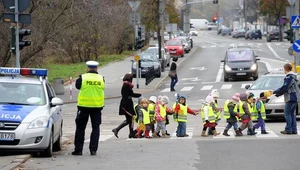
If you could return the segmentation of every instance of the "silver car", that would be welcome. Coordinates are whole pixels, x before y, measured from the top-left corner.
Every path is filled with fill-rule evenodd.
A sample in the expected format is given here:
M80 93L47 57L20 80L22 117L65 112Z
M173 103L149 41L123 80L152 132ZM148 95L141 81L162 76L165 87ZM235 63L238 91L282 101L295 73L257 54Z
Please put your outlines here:
M0 91L1 95L0 102L0 150L22 150L39 152L41 156L51 157L53 151L57 151L61 150L62 127L63 123L61 104L63 106L63 102L61 99L57 98L53 89L47 80L47 70L43 69L34 69L12 68L0 67L0 74L5 75L0 77ZM31 76L29 75L35 76L34 78L24 77L22 75Z
M283 72L279 72L275 71L277 72L272 72L268 74L262 76L258 79L251 85L244 86L247 90L247 92L251 92L258 98L261 92L269 91L269 90L273 91L279 88L283 85L285 75ZM267 117L283 116L285 104L284 100L283 96L276 97L274 94L267 99L265 105ZM298 106L296 110L296 114L298 115L300 110L299 109L300 103L298 103ZM299 80L299 75L298 78Z

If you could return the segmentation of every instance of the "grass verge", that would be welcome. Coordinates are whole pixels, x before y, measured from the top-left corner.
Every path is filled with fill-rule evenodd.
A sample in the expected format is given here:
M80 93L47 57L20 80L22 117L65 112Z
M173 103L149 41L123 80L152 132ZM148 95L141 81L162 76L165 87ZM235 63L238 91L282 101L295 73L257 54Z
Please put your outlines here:
M52 64L46 64L45 68L48 69L48 79L50 83L52 83L54 78L60 78L64 79L65 82L69 80L70 77L75 78L76 78L81 74L85 73L86 71L86 66L85 62L81 62L83 63L61 64L56 64L50 63ZM128 52L121 54L105 55L101 55L101 59L100 57L97 61L99 62L99 67L105 66L106 65L112 62L116 61L120 61L124 59L129 56L134 54L134 52Z

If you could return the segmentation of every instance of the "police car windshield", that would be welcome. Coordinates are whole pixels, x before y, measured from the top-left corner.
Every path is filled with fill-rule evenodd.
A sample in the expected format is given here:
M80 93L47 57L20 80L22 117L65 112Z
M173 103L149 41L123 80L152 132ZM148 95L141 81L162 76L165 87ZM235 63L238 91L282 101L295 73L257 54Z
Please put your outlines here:
M285 75L284 74L281 76L264 76L260 78L256 81L255 82L249 89L250 90L275 90L279 88L283 85Z
M8 83L0 82L0 104L5 104L24 105L45 105L45 95L43 90L43 86L40 84L35 84L15 83Z

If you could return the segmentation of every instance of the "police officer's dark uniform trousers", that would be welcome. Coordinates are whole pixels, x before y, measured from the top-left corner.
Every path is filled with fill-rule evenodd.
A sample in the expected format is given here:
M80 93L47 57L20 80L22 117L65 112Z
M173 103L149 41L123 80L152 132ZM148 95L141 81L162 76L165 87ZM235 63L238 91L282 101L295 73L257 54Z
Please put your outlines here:
M89 71L88 73L84 74L76 80L76 88L80 90L78 97L78 103L77 105L78 109L77 116L75 120L76 124L75 140L74 145L75 143L75 151L71 155L82 155L82 152L84 143L85 131L89 116L91 117L92 131L90 138L90 143L89 147L91 155L95 155L98 148L98 144L99 140L101 119L102 114L101 112L104 106L104 91L105 85L103 77L95 71Z

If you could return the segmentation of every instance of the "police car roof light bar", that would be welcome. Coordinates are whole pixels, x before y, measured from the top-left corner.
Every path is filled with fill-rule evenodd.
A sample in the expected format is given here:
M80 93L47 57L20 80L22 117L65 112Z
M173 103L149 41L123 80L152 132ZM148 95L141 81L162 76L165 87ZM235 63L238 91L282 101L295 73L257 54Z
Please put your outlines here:
M37 76L41 76L46 77L47 75L47 69L42 69L38 68L40 69L34 68L21 68L5 67L0 67L0 74L7 75L21 75L25 76L28 75Z

